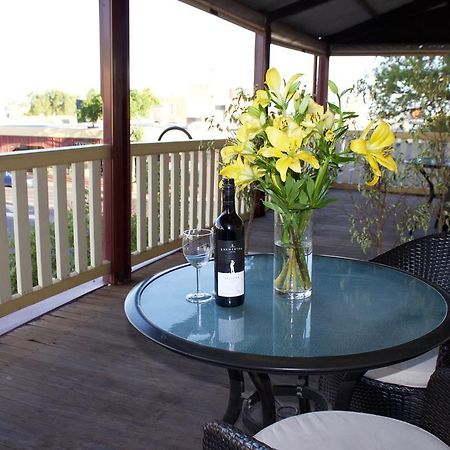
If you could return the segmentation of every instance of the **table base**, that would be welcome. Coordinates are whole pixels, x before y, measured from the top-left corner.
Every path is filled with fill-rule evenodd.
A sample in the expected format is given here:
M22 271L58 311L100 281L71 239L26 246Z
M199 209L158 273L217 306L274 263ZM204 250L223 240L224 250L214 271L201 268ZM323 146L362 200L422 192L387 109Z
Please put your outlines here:
M229 396L227 409L223 417L224 422L235 424L241 414L245 426L253 433L277 421L286 417L311 411L311 401L314 405L313 411L328 410L332 409L349 410L354 386L365 372L351 372L345 373L343 380L337 392L334 409L323 394L307 385L308 378L299 375L297 385L272 385L269 375L264 373L247 372L256 389L247 397L244 392L245 388L243 371L228 368L229 382ZM295 404L283 405L277 397L290 397L295 400ZM254 416L259 403L260 405L261 420L257 420Z

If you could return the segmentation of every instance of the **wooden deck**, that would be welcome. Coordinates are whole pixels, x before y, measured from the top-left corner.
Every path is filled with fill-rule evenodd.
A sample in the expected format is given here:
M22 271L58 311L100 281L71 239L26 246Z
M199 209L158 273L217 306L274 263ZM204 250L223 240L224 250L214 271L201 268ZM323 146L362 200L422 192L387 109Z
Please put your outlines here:
M154 345L134 330L124 316L123 301L133 284L168 267L185 262L182 254L178 252L134 273L132 284L102 288L9 333L0 338L0 448L11 449L201 449L202 427L210 419L222 417L227 400L227 378L225 370L191 360ZM336 194L338 201L315 215L315 252L356 257L364 257L356 245L350 243L347 215L349 194L340 190ZM250 246L251 251L270 251L272 246L272 219L270 214L255 221ZM392 231L387 237L386 247L394 245L395 239Z

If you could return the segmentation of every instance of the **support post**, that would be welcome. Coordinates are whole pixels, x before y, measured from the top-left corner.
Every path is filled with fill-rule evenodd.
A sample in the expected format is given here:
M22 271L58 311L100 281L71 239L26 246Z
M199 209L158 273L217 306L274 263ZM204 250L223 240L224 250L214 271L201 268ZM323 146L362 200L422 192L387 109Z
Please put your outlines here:
M271 28L269 20L266 19L264 32L263 34L255 33L255 44L254 67L254 85L255 89L261 89L264 87L265 75L269 67L270 55L271 33ZM262 201L264 198L264 194L259 191L255 191L254 206L254 217L261 217L265 215L265 209Z
M255 33L255 44L254 67L254 85L255 89L262 89L264 85L265 77L266 72L269 67L270 54L271 34L271 29L270 24L267 20L263 34Z
M115 284L129 280L131 276L131 180L129 93L129 0L99 0L101 80L101 91L103 102L103 117L104 143L111 145L111 159L104 161L104 257L111 262L111 273L106 282Z
M325 106L327 104L328 96L328 90L329 68L329 55L320 55L318 58L318 66L317 89L316 102L320 104Z

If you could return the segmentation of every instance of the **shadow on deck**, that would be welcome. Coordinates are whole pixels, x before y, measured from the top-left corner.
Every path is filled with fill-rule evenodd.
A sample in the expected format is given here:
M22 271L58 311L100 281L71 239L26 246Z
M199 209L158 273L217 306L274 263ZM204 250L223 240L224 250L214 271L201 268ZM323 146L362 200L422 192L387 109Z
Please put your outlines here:
M184 262L183 254L178 252L134 273L133 282L128 285L104 287L15 330L0 338L0 448L31 449L201 449L202 426L209 420L222 417L226 404L228 379L224 369L203 364L178 355L153 344L134 330L126 319L123 310L123 301L133 284L164 269ZM355 244L350 243L346 211L350 205L348 192L336 191L337 202L316 213L314 231L314 251L318 253L366 258ZM272 250L272 216L268 213L265 218L257 219L254 224L249 250L264 252ZM396 244L393 232L386 236L385 244L388 248Z

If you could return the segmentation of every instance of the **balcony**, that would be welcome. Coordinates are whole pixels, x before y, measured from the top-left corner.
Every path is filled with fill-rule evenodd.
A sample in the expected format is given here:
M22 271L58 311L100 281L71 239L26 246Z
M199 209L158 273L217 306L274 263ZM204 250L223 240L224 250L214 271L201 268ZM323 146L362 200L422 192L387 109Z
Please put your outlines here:
M105 102L105 144L0 155L0 178L7 171L12 173L12 188L0 189L0 311L4 332L20 324L14 317L32 307L34 316L41 316L0 337L0 360L2 379L0 386L0 446L7 448L122 448L136 449L200 448L203 423L222 415L228 394L228 381L225 371L181 357L150 343L130 326L123 313L123 300L134 284L162 270L185 262L179 250L181 230L191 227L210 227L221 208L216 167L223 142L218 140L211 150L201 141L129 144L129 118L124 94L129 86L125 65L116 61L128 61L128 50L124 50L120 37L127 35L126 18L120 20L121 2L111 0L102 3L102 85ZM366 259L357 245L350 243L347 216L361 175L356 167L348 167L338 178L333 194L337 201L315 215L315 252ZM266 252L272 249L272 215L255 219L249 242L249 251ZM405 134L399 133L397 145L407 157L415 157L417 150ZM410 194L426 194L418 177L409 181ZM394 232L385 235L385 249L396 244ZM91 291L79 297L81 290L69 297L68 292L75 288ZM280 43L286 42L286 30L277 33ZM9 244L8 231L13 231L14 251ZM8 267L16 266L16 277L11 279ZM242 215L248 212L242 200L238 206ZM33 224L35 237L29 238Z

